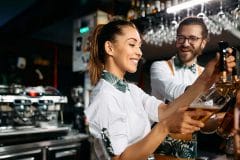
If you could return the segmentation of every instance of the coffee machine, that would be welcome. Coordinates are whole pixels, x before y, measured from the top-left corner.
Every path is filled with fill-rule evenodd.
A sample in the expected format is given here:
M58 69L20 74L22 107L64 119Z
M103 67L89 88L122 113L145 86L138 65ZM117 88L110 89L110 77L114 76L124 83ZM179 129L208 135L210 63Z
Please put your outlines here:
M33 87L25 87L18 85L14 87L12 86L0 86L0 136L10 135L9 133L17 135L17 133L27 133L29 130L32 134L34 130L36 133L41 131L41 133L48 132L52 129L59 130L62 123L63 125L63 118L62 114L64 105L68 102L67 97L62 95L56 88L49 86L45 87L41 86Z

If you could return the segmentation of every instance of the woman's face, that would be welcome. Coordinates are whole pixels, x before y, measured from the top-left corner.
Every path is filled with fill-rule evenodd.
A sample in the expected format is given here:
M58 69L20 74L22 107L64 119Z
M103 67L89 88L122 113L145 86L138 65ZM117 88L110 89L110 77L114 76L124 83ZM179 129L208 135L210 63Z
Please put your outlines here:
M127 72L132 73L136 72L138 63L140 59L142 56L141 46L142 42L139 33L135 28L128 26L122 28L122 35L117 35L115 41L111 43L111 49L108 53L110 59L111 65L110 64L108 70L113 73L120 78L123 78L125 73Z

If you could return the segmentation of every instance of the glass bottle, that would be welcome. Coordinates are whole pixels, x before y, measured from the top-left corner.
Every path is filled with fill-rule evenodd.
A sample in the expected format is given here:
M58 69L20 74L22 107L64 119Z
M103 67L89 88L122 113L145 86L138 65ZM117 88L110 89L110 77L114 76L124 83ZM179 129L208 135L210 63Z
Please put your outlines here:
M137 18L136 4L136 0L131 0L131 6L129 10L128 9L127 18L129 20L133 20Z

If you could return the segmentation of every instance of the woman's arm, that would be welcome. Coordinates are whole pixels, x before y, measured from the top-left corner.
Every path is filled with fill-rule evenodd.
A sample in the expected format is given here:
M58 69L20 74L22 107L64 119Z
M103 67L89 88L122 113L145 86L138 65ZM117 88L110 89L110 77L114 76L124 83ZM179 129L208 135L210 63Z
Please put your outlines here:
M148 157L150 155L156 150L159 145L165 138L168 133L169 133L167 123L168 120L167 119L158 123L154 126L149 134L141 140L136 143L131 145L120 155L113 158L113 160L146 160Z
M194 112L185 112L189 104L198 96L207 89L216 81L219 76L219 72L216 67L219 59L219 54L215 59L209 62L201 76L190 86L186 92L174 101L167 106L164 104L159 105L159 117L161 121L157 123L150 133L141 140L127 147L122 154L114 157L113 160L146 160L149 155L152 154L159 145L165 138L169 132L176 132L191 133L198 130L205 125L201 122L191 118L193 113ZM227 61L229 71L231 71L231 68L235 66L234 57L228 57ZM199 114L206 114L206 112L198 113Z

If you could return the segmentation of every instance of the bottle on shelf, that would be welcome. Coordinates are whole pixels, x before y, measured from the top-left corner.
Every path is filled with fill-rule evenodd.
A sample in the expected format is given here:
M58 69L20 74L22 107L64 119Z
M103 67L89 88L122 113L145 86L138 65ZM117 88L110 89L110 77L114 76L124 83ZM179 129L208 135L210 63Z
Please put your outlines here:
M137 0L131 0L131 6L129 10L128 9L127 18L129 20L133 20L138 18L137 9L136 5L137 3L136 4Z
M146 15L145 7L145 3L144 0L141 0L140 7L140 17L145 17Z

